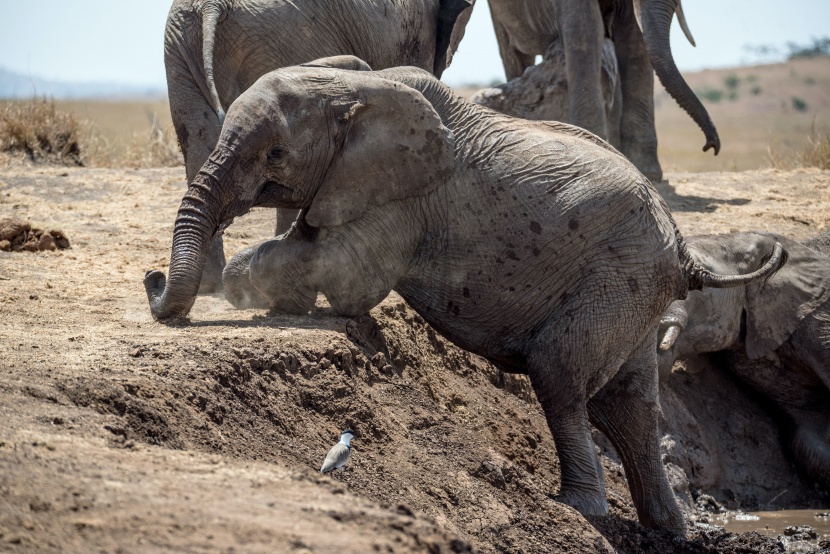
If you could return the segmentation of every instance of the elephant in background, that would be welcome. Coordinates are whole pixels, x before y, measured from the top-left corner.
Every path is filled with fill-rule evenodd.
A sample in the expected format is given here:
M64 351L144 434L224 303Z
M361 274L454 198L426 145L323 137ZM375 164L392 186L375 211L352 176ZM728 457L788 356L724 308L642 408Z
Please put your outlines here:
M570 121L570 107L564 48L561 40L555 40L548 49L541 62L526 69L521 76L501 85L481 90L471 96L471 101L512 116L535 120ZM603 108L608 125L608 135L606 139L612 144L619 145L620 139L619 135L622 100L618 66L613 42L606 38L603 42L601 62L601 80Z
M560 457L562 477L559 499L586 514L607 514L603 475L592 440L589 419L608 436L620 453L641 523L685 533L684 521L660 463L657 424L659 409L655 347L660 316L673 299L683 297L690 288L740 286L776 270L785 257L779 244L763 268L748 275L724 276L704 270L689 256L667 208L647 179L617 151L590 133L565 124L519 120L462 100L427 71L409 67L371 72L319 67L281 68L262 77L230 106L217 146L184 195L175 226L169 280L159 271L148 272L144 280L152 314L160 320L185 316L194 302L210 237L229 220L256 206L299 208L302 212L288 233L238 254L229 262L224 275L227 297L238 306L265 305L289 314L307 314L321 291L338 315L365 314L394 289L439 332L459 346L486 357L507 371L528 374L545 412Z
M209 156L218 140L225 108L262 75L280 67L301 64L324 56L355 55L376 69L405 65L421 67L439 76L449 64L464 33L474 0L328 0L322 3L303 0L174 0L169 13L165 30L164 51L172 121L185 159L187 179L190 183ZM201 293L221 291L221 275L225 262L222 239L220 232L213 243L202 280ZM276 234L285 232L297 214L290 211L278 215Z
M517 79L534 63L535 56L544 54L555 40L561 40L565 54L565 70L569 94L568 121L611 141L652 181L662 180L662 172L657 155L657 138L654 124L653 75L655 71L668 92L702 129L706 138L705 151L712 148L717 155L720 148L720 139L707 111L678 71L671 54L669 39L670 25L675 12L687 38L694 44L678 0L488 0L507 80ZM603 105L601 77L603 38L610 38L613 42L619 69L622 104L619 125L619 139L615 143L616 121L609 121Z
M688 238L688 249L704 266L713 271L750 271L759 265L765 249L775 242L785 245L789 258L785 266L766 283L753 283L744 288L690 292L688 299L675 301L662 317L658 355L661 377L667 377L675 360L695 354L725 350L729 352L729 371L785 414L792 424L789 448L797 465L810 477L830 488L830 230L803 245L781 236L768 233L742 233L693 237Z

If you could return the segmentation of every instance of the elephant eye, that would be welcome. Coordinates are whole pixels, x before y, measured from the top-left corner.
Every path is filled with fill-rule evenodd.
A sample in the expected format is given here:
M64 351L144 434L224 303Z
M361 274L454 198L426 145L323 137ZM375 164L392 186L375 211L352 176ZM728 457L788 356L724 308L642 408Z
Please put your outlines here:
M285 160L286 149L279 145L275 145L270 148L267 155L269 163L273 163L275 164L280 163Z

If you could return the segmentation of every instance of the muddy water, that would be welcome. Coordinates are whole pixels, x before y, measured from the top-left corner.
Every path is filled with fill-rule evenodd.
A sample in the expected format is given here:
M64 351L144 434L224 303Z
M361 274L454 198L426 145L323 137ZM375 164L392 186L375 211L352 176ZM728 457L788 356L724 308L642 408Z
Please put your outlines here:
M755 512L744 514L729 513L710 520L713 524L724 525L727 531L737 533L755 531L774 538L783 533L786 527L795 526L810 526L818 535L818 539L810 542L816 543L822 540L830 539L830 509L819 510L812 509L808 510L789 510L762 512Z

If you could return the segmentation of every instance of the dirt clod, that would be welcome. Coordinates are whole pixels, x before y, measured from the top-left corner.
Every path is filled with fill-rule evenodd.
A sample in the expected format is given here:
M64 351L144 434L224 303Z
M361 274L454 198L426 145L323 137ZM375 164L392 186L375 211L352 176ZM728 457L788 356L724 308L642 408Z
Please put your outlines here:
M0 220L0 251L27 252L62 250L70 247L69 241L62 231L58 230L45 231L38 228L33 228L29 222L19 219L9 218Z

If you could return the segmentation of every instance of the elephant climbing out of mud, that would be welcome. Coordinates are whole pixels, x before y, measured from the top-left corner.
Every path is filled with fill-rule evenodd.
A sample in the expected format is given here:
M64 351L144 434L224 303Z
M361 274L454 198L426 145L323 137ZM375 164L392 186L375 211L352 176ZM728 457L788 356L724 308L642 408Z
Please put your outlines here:
M167 21L164 43L169 99L173 124L184 155L188 184L192 181L217 144L225 108L262 75L276 68L304 63L324 56L355 55L376 69L405 65L421 67L439 76L448 65L463 35L474 0L325 0L174 0ZM221 273L225 263L221 233L214 240L205 269L200 293L221 291ZM296 211L278 214L277 234L284 232L296 216Z
M669 29L675 12L687 38L694 44L683 14L680 0L488 0L507 80L519 78L533 64L536 56L545 54L553 43L561 41L564 53L568 92L568 121L613 142L617 135L620 143L612 142L652 181L662 180L662 170L658 161L653 99L653 75L654 71L668 92L703 130L706 140L703 150L713 149L716 155L721 147L718 133L705 108L677 70L670 50ZM608 95L603 95L603 63L613 65L613 57L618 66L622 105L619 122L608 120ZM614 46L613 56L602 56L605 38L611 39Z
M289 233L237 254L227 265L224 277L227 297L238 306L265 305L290 314L307 314L321 291L338 315L364 314L394 289L441 334L460 346L484 356L506 371L528 373L547 417L561 461L562 483L559 498L586 514L606 514L603 474L592 443L589 416L620 451L641 522L684 532L684 522L659 460L656 340L660 316L672 300L683 297L690 287L743 285L776 269L784 257L780 244L770 249L771 259L759 270L746 276L722 276L702 269L688 256L667 207L646 178L618 152L589 133L570 125L516 119L462 100L428 72L412 67L370 72L318 67L293 67L270 72L239 97L229 109L218 144L184 196L175 225L169 278L159 271L149 272L144 282L155 319L184 317L194 302L210 239L226 222L256 206L291 207L302 211Z
M767 282L752 283L740 289L692 291L687 299L674 302L662 318L658 357L661 375L665 378L671 371L674 361L699 353L730 350L729 370L783 412L792 424L790 450L796 462L810 477L830 488L830 230L803 245L781 236L767 233L742 233L693 237L688 239L688 249L702 265L713 271L751 271L759 266L764 251L776 242L783 244L789 256L788 264Z

